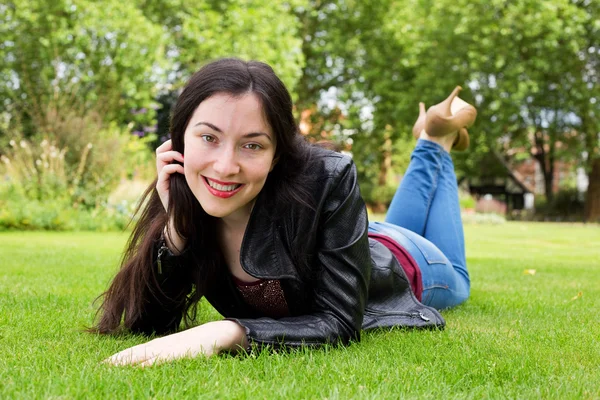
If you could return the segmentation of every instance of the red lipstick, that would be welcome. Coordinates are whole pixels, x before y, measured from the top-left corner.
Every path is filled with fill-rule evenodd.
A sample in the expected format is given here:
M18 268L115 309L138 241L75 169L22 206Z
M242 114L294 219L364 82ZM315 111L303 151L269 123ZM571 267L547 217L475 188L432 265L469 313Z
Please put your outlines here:
M240 186L231 191L222 191L212 187L209 185L208 180L210 178L203 177L204 183L208 191L213 195L220 198L229 198L233 196L239 192L245 184L241 184L233 182L225 182L213 179L209 180L220 185L238 185Z

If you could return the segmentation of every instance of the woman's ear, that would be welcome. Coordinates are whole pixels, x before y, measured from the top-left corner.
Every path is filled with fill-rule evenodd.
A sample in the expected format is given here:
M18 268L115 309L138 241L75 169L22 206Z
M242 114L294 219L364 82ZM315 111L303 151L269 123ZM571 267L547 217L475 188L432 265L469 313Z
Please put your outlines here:
M272 171L279 160L279 157L278 156L274 158L271 165L269 172L271 172Z

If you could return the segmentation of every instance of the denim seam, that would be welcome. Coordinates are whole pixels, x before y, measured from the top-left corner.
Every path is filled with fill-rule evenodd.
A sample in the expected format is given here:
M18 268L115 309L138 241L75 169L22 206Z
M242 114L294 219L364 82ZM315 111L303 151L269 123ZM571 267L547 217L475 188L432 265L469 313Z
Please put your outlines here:
M427 210L426 215L425 221L427 221L429 217L430 208L434 195L439 183L439 177L442 165L438 157L436 157L436 165L434 179L432 183L432 189L428 195L426 210ZM439 149L437 149L436 156L439 155ZM424 233L428 227L424 226Z
M408 236L405 235L406 239L410 241L415 247L415 248L421 252L424 257L425 261L429 264L445 264L447 260L441 259L434 259L430 260L430 256L427 250L420 246L413 240Z
M427 286L423 285L423 290L436 289L436 288L441 289L445 289L450 290L450 286L446 284L432 284Z

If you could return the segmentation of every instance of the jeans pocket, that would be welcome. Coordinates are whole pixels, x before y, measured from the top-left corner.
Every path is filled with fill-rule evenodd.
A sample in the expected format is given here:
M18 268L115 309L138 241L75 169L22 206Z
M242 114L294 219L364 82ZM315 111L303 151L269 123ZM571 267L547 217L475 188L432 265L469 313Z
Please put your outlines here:
M419 236L414 238L410 237L408 238L414 245L418 250L429 265L434 264L449 264L449 261L439 248L425 238Z

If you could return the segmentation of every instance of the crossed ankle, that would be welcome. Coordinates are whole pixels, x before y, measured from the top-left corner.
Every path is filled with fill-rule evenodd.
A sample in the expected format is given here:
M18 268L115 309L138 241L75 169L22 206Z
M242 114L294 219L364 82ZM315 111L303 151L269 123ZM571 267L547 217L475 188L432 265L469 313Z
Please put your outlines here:
M443 147L445 151L450 152L457 137L458 132L454 132L443 136L431 136L426 133L425 130L422 130L419 138L425 140L433 142L438 144Z

